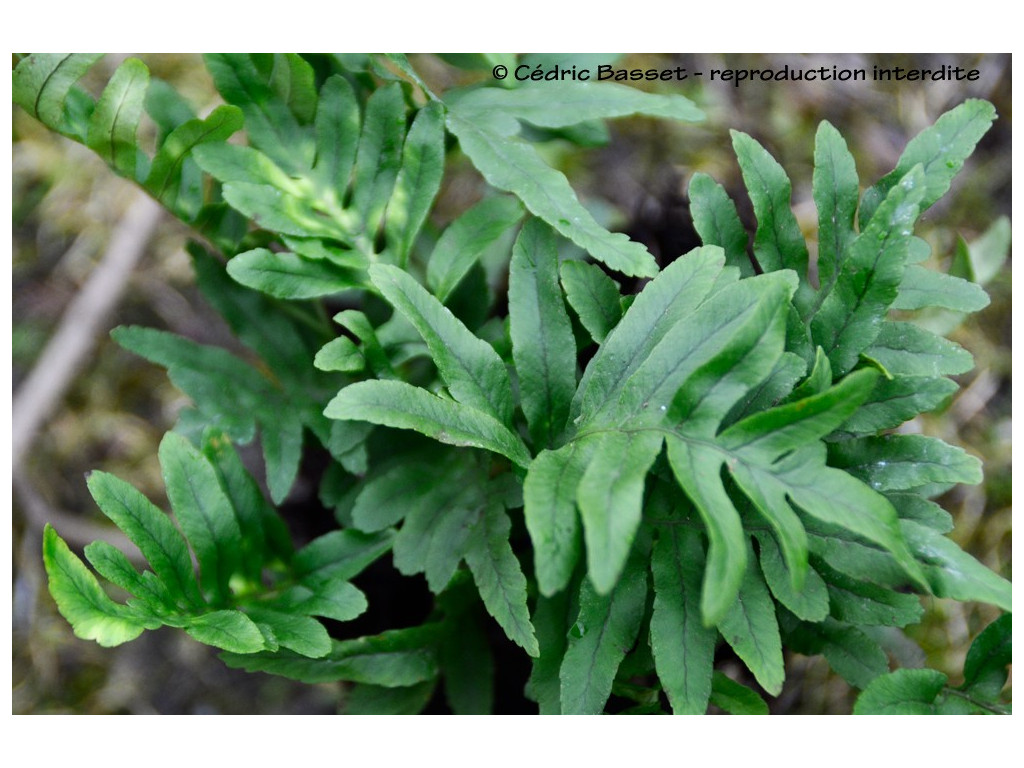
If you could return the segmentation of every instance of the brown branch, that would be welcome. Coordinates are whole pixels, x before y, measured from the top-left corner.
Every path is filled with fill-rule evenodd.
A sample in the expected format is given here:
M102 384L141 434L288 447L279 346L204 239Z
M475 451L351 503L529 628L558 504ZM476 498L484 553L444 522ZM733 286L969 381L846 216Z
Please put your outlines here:
M13 471L16 475L40 428L48 420L87 359L122 295L133 269L153 234L163 209L146 195L139 193L112 235L108 248L101 261L65 312L58 328L43 351L33 369L14 395L12 407L12 457Z

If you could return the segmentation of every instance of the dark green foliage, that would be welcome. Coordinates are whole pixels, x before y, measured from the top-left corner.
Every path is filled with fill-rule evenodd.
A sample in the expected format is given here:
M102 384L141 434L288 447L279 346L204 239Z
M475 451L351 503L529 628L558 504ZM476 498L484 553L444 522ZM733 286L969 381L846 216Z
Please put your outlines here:
M733 132L733 147L757 220L751 244L727 190L701 173L688 186L695 227L704 243L660 270L645 247L601 226L531 142L551 130L597 140L605 120L635 113L690 122L703 116L689 100L607 84L568 82L508 89L478 85L435 96L402 56L309 61L297 55L210 55L205 62L226 103L201 120L138 60L126 60L96 103L75 85L96 57L35 55L22 60L14 74L14 100L51 128L92 147L118 173L133 178L218 250L190 245L200 288L250 352L246 358L155 330L124 326L113 333L117 342L164 368L195 407L159 449L173 519L120 479L96 472L88 482L98 506L138 546L150 569L142 572L110 545L91 544L84 554L97 573L131 597L117 603L50 527L43 543L51 594L79 636L112 646L166 624L223 650L226 664L314 683L348 681L347 712L419 712L442 690L452 712L491 712L498 644L514 644L533 664L526 692L544 713L677 712L767 713L761 693L723 675L715 653L734 653L768 697L782 691L787 650L823 656L861 694L857 712L999 711L1009 655L1009 615L993 624L971 647L960 689L932 670L890 670L874 627L904 627L920 619L922 594L1010 607L1010 585L946 539L949 517L932 499L945 488L981 481L981 461L937 438L889 432L946 401L972 363L965 349L913 322L917 310L976 311L988 300L967 270L950 276L920 266L922 244L912 233L919 215L942 196L995 115L985 101L963 103L910 143L895 169L863 194L852 157L837 129L823 122L814 147L813 195L819 217L817 270L790 205L792 184L781 165L749 135ZM335 511L338 527L295 551L285 524L231 447L259 437L273 503L286 500L308 452L327 456L319 497ZM348 628L369 606L352 579L388 565L400 574L424 579L435 605L424 621L355 638ZM495 190L436 234L427 222L455 144ZM152 158L135 144L143 112L160 128ZM650 279L635 297L624 297L607 269Z
M935 670L925 669L902 669L878 677L868 685L858 699L853 714L1010 714L1010 705L1001 695L1008 678L1008 667L1012 663L1011 614L1004 614L981 633L970 647L964 665L964 683L958 687L950 686L947 676Z
M94 472L88 483L100 509L125 532L146 559L150 569L141 573L121 554L109 546L94 544L86 548L86 557L102 576L134 596L123 606L110 600L78 557L47 527L44 551L51 591L76 633L106 645L120 644L146 629L164 625L183 628L196 639L230 652L245 654L286 648L304 657L323 657L330 651L330 637L314 615L347 621L367 610L366 597L348 581L390 546L390 539L378 533L371 555L346 568L353 554L345 548L327 548L329 534L295 553L271 512L263 508L254 480L242 469L224 435L208 433L201 453L182 436L170 432L161 444L160 459L171 502L181 533L171 519L131 486L109 475ZM307 564L312 552L325 550L315 569ZM199 579L194 571L190 549L199 564Z

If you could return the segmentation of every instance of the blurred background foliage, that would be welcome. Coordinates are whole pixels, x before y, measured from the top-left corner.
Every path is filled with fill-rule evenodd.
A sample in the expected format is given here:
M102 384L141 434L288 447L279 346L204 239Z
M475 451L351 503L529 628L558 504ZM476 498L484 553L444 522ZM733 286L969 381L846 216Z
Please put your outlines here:
M957 487L940 500L957 520L952 539L1005 578L1011 578L1010 268L996 239L982 236L1011 209L1011 71L1009 54L789 55L632 54L591 56L588 61L640 69L685 67L690 73L721 69L897 66L934 69L946 64L980 70L975 82L712 82L706 78L636 86L686 94L708 113L704 124L675 124L650 118L612 121L609 142L590 147L557 138L544 146L547 159L563 171L599 220L645 243L659 259L671 259L694 245L685 191L692 172L706 171L729 189L752 231L753 222L727 130L745 131L764 144L791 175L796 216L812 244L817 225L811 193L814 133L823 118L840 129L856 159L863 188L889 171L910 138L967 97L993 101L1000 116L948 193L922 220L917 229L933 246L934 268L949 269L962 238L985 274L992 303L952 331L951 336L974 354L977 367L960 378L961 390L946 407L901 428L943 438L983 459L986 482L976 487ZM110 534L85 487L84 474L98 468L128 479L159 505L166 506L156 455L158 442L187 402L160 369L136 358L102 335L84 368L34 440L16 475L13 516L13 712L22 713L331 713L345 696L334 686L308 686L225 668L210 649L170 630L151 632L114 650L76 639L47 594L39 549L43 522L53 521L74 547ZM113 175L91 151L51 133L17 107L13 112L13 371L16 394L68 305L97 264L136 193L132 184ZM184 250L188 229L165 215L150 237L109 325L132 323L167 329L198 341L236 347L226 327L197 294ZM896 666L931 666L948 674L956 686L970 640L999 614L994 607L928 598L924 622L908 629ZM771 708L778 713L850 713L855 692L829 671L824 659L789 655L787 684ZM220 101L198 55L142 55L154 75L171 83L205 115ZM440 227L479 197L482 181L467 163L452 158L432 221ZM457 69L436 56L413 56L412 61L436 92L489 78L491 74ZM82 81L96 95L125 56L110 55ZM314 494L300 485L289 504Z

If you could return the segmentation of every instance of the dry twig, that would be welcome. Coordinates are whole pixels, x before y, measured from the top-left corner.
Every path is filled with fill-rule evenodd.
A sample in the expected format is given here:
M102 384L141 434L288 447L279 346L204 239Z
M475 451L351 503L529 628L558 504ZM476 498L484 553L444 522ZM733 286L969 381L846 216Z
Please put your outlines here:
M64 314L57 330L46 346L35 366L14 395L12 409L12 457L13 471L16 475L40 428L49 418L88 357L122 295L134 267L152 236L163 209L148 196L139 193L114 232L102 260Z

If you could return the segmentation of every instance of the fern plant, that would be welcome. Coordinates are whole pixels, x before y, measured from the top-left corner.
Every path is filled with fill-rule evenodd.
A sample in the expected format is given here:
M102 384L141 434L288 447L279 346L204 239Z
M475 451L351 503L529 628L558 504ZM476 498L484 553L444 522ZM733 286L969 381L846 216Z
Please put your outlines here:
M159 365L194 403L159 449L173 520L124 481L97 471L87 481L98 506L138 547L150 566L142 572L112 546L94 542L83 553L97 574L130 596L118 603L50 526L44 533L44 557L52 595L78 636L113 646L165 624L221 650L227 665L314 682L347 681L347 712L421 712L440 690L456 713L487 712L493 707L494 627L533 662L525 693L543 713L763 711L785 682L785 651L823 655L836 672L864 693L855 711L953 711L1002 711L1010 617L984 632L969 654L965 686L954 690L938 671L889 669L885 632L920 620L922 594L1011 608L1010 585L947 539L952 519L933 499L953 485L981 480L980 461L940 439L898 432L903 423L946 402L973 361L965 349L913 322L913 312L936 307L966 314L989 302L977 283L922 267L931 247L912 233L918 217L941 197L996 116L988 102L968 100L909 143L895 169L863 192L850 152L836 128L824 122L817 132L813 189L819 226L814 260L790 207L791 183L782 168L753 137L734 131L733 146L757 222L752 244L726 189L699 172L688 186L694 224L703 244L660 269L644 246L604 229L534 146L545 139L602 135L603 120L636 113L691 122L703 116L690 101L604 83L560 82L506 89L478 84L436 96L403 56L209 55L205 61L225 104L202 119L138 60L123 62L97 101L75 85L98 57L33 54L14 70L14 99L48 126L95 149L118 173L138 182L207 241L188 246L200 289L251 352L249 359L157 330L133 327L115 329L117 343ZM319 496L338 527L299 548L233 448L259 436L272 504L285 501L308 451L328 456ZM357 618L371 608L356 582L388 559L401 576L424 578L435 605L425 622L359 635ZM494 191L433 237L427 221L455 143ZM740 659L757 683L749 688L715 669L724 648ZM153 157L139 147L136 130L144 113L159 129ZM636 295L622 295L616 274L650 279ZM492 67L498 57L459 61Z

